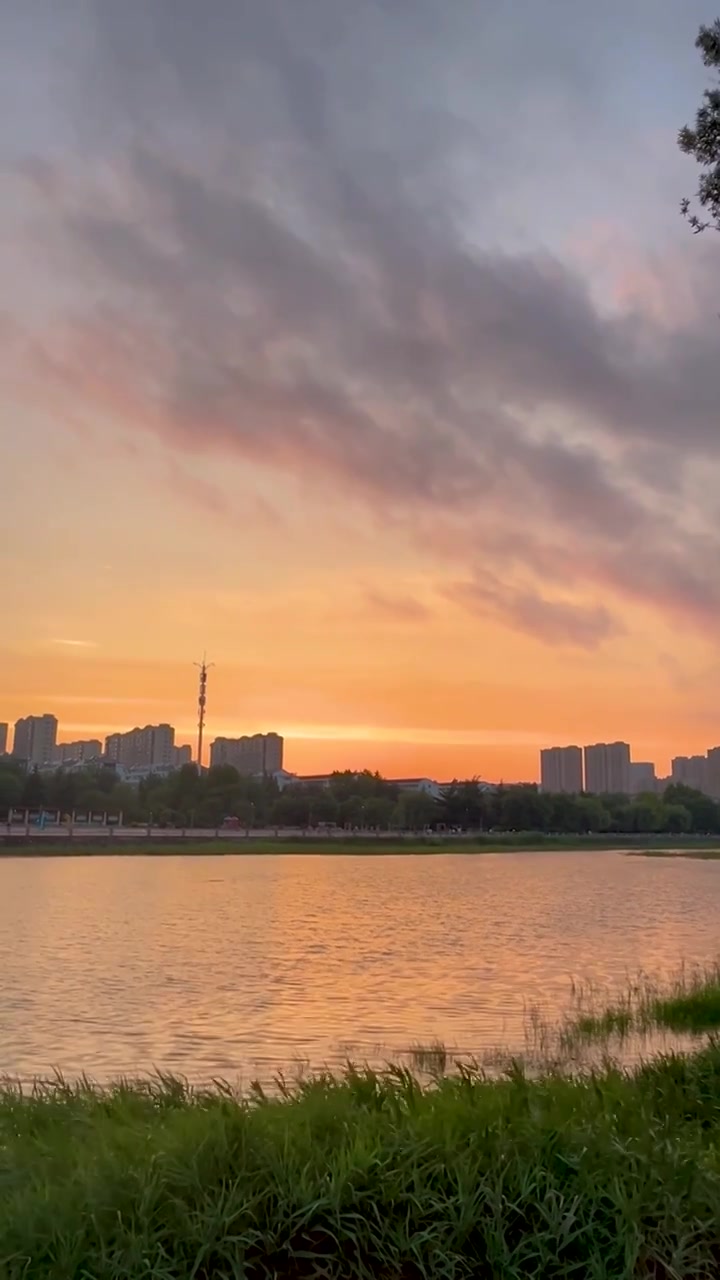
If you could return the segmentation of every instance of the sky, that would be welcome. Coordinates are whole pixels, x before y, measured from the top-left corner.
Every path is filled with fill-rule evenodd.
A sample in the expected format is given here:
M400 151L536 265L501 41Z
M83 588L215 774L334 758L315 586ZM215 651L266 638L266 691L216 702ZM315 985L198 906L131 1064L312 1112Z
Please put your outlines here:
M183 742L194 738L197 659L209 656L208 738L275 729L286 736L286 766L299 772L368 767L390 774L534 780L541 746L622 738L664 772L672 755L699 752L720 741L720 606L719 243L692 235L678 213L681 198L697 189L698 169L675 145L708 82L693 40L717 12L697 0L453 0L63 0L0 0L0 335L0 720L51 711L65 741L169 719Z

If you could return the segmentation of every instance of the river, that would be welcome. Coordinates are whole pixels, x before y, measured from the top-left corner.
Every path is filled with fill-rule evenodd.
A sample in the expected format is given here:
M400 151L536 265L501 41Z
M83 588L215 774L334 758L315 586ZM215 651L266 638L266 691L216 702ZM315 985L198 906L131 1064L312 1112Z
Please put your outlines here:
M240 1084L305 1067L337 1066L347 1059L377 1062L402 1059L414 1045L439 1040L458 1056L488 1056L499 1047L521 1052L526 1042L528 1005L538 1004L550 1019L567 1009L572 978L612 989L642 969L657 975L717 958L720 914L720 862L628 857L618 853L518 853L491 855L334 855L2 858L0 867L0 1072L25 1079L59 1070L71 1078L84 1072L98 1081L160 1069L200 1083L218 1077Z

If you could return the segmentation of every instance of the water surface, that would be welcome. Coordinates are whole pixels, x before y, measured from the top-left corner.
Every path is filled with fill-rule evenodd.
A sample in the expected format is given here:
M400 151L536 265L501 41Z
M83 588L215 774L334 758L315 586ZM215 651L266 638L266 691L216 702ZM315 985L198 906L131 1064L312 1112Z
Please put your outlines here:
M337 1066L348 1058L377 1062L396 1059L417 1043L439 1039L460 1055L479 1056L501 1047L520 1052L526 1044L527 1005L538 1003L551 1019L568 1007L571 978L612 988L642 968L654 974L672 973L681 962L704 963L717 958L720 914L720 862L626 857L617 853L517 853L490 855L299 855L2 858L0 868L0 1072L28 1078L58 1069L71 1076L84 1072L100 1080L161 1069L204 1082L218 1076L242 1083L302 1064Z

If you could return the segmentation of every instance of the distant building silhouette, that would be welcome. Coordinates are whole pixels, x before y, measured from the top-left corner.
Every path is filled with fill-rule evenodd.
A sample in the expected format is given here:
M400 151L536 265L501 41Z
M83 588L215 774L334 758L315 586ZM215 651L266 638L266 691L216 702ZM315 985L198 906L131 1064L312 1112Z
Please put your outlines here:
M59 764L72 763L87 763L92 760L99 760L102 755L102 744L100 740L93 739L57 744L55 758Z
M158 766L162 768L172 768L175 764L174 747L175 729L169 723L135 728L125 733L117 733L107 736L105 743L105 757L108 761L121 765L126 768Z
M573 745L563 747L555 747L542 750L540 754L541 790L548 793L561 793L578 794L583 791L583 760L581 747Z
M705 792L707 785L707 757L701 755L675 757L671 763L671 783L684 785L700 791Z
M622 742L601 743L585 746L584 755L585 790L593 794L629 794L631 785L630 754L629 744Z
M655 792L657 788L657 780L654 762L630 762L629 794L636 795Z
M705 789L708 795L717 800L720 799L720 745L707 750L706 763L706 780Z
M26 762L31 766L51 763L55 757L58 723L57 717L49 714L39 716L27 716L16 721L14 731L13 756Z
M239 773L247 775L271 775L283 770L284 739L279 735L272 732L265 734L259 733L234 739L220 737L215 739L210 748L210 766L230 765L237 769Z

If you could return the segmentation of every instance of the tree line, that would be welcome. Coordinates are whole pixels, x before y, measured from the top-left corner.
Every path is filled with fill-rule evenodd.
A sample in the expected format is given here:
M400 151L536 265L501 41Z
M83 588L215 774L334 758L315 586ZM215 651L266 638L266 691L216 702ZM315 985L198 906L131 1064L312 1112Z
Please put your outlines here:
M670 785L662 795L647 793L636 797L544 794L534 785L501 786L489 791L476 779L452 782L440 800L418 791L404 791L375 772L335 772L327 785L295 783L280 789L274 779L242 776L231 765L212 768L199 775L195 765L187 765L166 777L150 776L135 786L118 780L112 769L91 767L81 771L27 772L12 763L0 764L0 820L10 809L72 813L122 814L124 822L180 827L218 827L226 818L237 818L243 826L316 828L328 824L355 830L445 830L555 833L560 834L613 833L720 833L720 803L686 786Z

